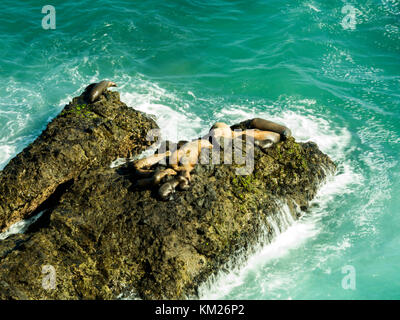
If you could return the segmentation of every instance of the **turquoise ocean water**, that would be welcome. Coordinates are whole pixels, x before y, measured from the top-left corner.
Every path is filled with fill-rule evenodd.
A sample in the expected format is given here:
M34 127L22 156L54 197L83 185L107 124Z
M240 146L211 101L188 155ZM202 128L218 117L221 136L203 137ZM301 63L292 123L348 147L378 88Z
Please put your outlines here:
M135 109L155 114L165 137L173 140L193 138L205 133L216 120L232 123L256 116L270 119L287 124L298 141L314 141L338 163L338 172L320 191L312 209L299 221L280 234L272 244L260 246L259 250L247 260L211 280L201 288L201 298L216 299L400 299L400 177L399 173L400 129L400 0L331 1L309 0L224 1L220 0L164 1L68 1L53 0L50 4L56 8L56 30L44 30L41 26L43 2L30 0L18 2L5 0L0 2L0 168L38 136L48 123L72 97L78 95L89 83L104 79L114 80L118 85L122 100ZM356 288L345 290L342 285L346 265L355 271Z

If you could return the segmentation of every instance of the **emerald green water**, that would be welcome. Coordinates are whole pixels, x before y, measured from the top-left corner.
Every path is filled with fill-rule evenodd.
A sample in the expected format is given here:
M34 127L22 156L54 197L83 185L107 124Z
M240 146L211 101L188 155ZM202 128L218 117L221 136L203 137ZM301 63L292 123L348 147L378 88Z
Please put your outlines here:
M260 250L241 265L209 282L201 291L201 298L232 299L400 299L399 175L400 109L400 0L338 1L109 1L51 1L56 10L56 30L43 30L41 24L43 3L31 0L18 3L6 0L0 3L0 80L0 168L38 136L48 123L72 97L79 94L87 84L103 79L110 79L116 82L123 101L133 108L155 114L165 137L173 140L193 138L205 133L216 120L231 123L258 116L284 123L290 127L295 138L300 141L314 141L338 163L338 173L321 189L312 210L269 245L261 246ZM355 267L356 290L342 288L342 268L347 265ZM348 4L356 11L341 11Z

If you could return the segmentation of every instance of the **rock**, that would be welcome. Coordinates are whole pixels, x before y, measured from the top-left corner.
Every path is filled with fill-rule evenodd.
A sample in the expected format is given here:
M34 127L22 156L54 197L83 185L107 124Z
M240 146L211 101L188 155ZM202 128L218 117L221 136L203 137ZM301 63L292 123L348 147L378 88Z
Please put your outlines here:
M147 131L157 127L156 123L144 114L127 107L120 99L118 92L107 91L96 103L86 104L82 96L74 98L55 119L51 121L43 132L36 140L13 159L0 173L0 232L12 224L31 215L47 199L60 187L65 186L67 182L75 180L85 169L106 166L113 160L119 157L125 157L142 152L149 144L145 139Z
M0 299L114 299L124 297L136 297L144 299L180 299L196 296L199 285L231 261L250 252L254 245L262 239L272 239L274 235L273 221L282 222L282 202L287 204L293 219L300 217L299 208L306 208L327 176L335 171L335 164L312 143L296 143L294 139L290 138L273 146L264 153L258 148L254 148L254 169L250 175L242 176L235 174L239 164L198 164L192 174L191 188L187 191L176 191L170 201L161 201L157 195L157 189L137 189L133 187L135 180L131 164L126 164L118 168L109 168L108 161L115 156L99 154L106 150L106 143L112 142L115 147L110 147L114 154L127 154L129 150L141 150L146 145L142 136L153 123L141 116L141 128L139 122L125 130L111 122L111 130L105 129L104 121L99 133L97 143L105 147L100 147L93 143L86 149L86 153L93 152L100 160L95 164L87 162L67 187L60 188L43 215L25 234L14 235L0 242ZM31 148L31 157L16 158L9 166L16 172L23 172L33 167L28 159L41 158L42 148ZM48 275L41 273L45 265L54 267L55 290L42 285ZM129 147L123 143L129 130L136 130L137 136ZM76 173L75 165L82 158L73 158L75 162L67 162L64 176L68 176L68 169ZM57 173L63 165L48 160L52 169L47 174L48 179L51 172ZM10 192L11 199L3 197L10 207L17 194ZM46 144L50 154L59 144ZM117 151L119 137L124 151ZM104 111L99 113L106 115L108 110L102 99ZM15 180L15 188L24 183L20 180ZM69 181L65 177L56 181ZM24 197L18 201L22 206ZM104 142L100 139L100 131L103 136ZM43 135L38 139L43 141ZM30 201L35 201L32 195Z

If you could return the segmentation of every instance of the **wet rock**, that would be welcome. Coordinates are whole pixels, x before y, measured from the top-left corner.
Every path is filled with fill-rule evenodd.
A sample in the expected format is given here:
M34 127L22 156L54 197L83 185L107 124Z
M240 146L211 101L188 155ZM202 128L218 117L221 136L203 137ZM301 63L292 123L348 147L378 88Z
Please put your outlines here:
M279 220L283 203L287 204L293 219L299 218L299 208L307 208L326 176L335 172L335 164L312 143L297 143L292 137L264 151L254 147L254 168L249 175L238 175L236 170L244 165L237 164L198 164L192 175L191 188L185 191L176 190L170 201L160 201L156 188L139 189L134 187L136 179L131 163L117 168L109 168L110 156L99 161L96 165L88 164L74 177L74 182L66 187L38 221L24 234L14 235L0 242L0 299L113 299L132 296L144 299L180 299L197 295L198 286L239 255L246 255L260 239L272 239L274 234L271 219ZM137 152L146 146L143 136L152 123L142 115L141 121L123 131L120 125L114 125L115 119L109 122L109 129L103 124L100 131L104 139L115 134L115 140L128 136L123 133L136 129L137 137L132 144L126 145L122 154L127 154L129 149ZM49 274L43 273L43 266L52 266L54 270L54 290L43 285ZM28 159L14 160L12 166L17 173L31 167ZM40 157L41 149L32 148L32 157ZM85 152L101 153L107 143L99 141L104 147ZM116 141L112 150L120 154ZM106 115L109 109L105 105L101 114ZM52 166L54 172L64 165ZM3 198L11 205L14 199ZM56 144L48 146L50 154ZM104 98L97 103L104 104Z
M0 232L10 225L30 215L62 184L68 181L76 179L83 170L94 167L105 166L117 158L139 153L149 145L145 139L147 131L157 127L156 123L144 114L127 107L120 99L118 92L107 91L97 103L87 105L82 96L73 99L56 118L51 121L39 137L12 160L0 173Z

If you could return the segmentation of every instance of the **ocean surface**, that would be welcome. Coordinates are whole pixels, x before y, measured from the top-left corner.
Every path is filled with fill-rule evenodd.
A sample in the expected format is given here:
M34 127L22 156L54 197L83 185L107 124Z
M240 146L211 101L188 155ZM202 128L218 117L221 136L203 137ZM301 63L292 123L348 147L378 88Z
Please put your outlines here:
M338 173L323 186L314 202L312 209L269 244L261 244L255 254L248 259L213 278L200 288L202 299L400 299L400 184L399 165L400 143L400 0L328 1L317 0L267 1L231 0L154 1L106 0L50 1L56 10L56 29L42 29L43 2L28 0L19 2L4 0L0 2L0 169L35 139L71 98L80 94L89 83L104 79L115 81L123 101L133 108L154 114L166 138L173 140L194 138L206 133L215 121L233 123L252 117L262 117L286 124L298 141L313 141L338 164ZM350 274L352 286L346 285Z

